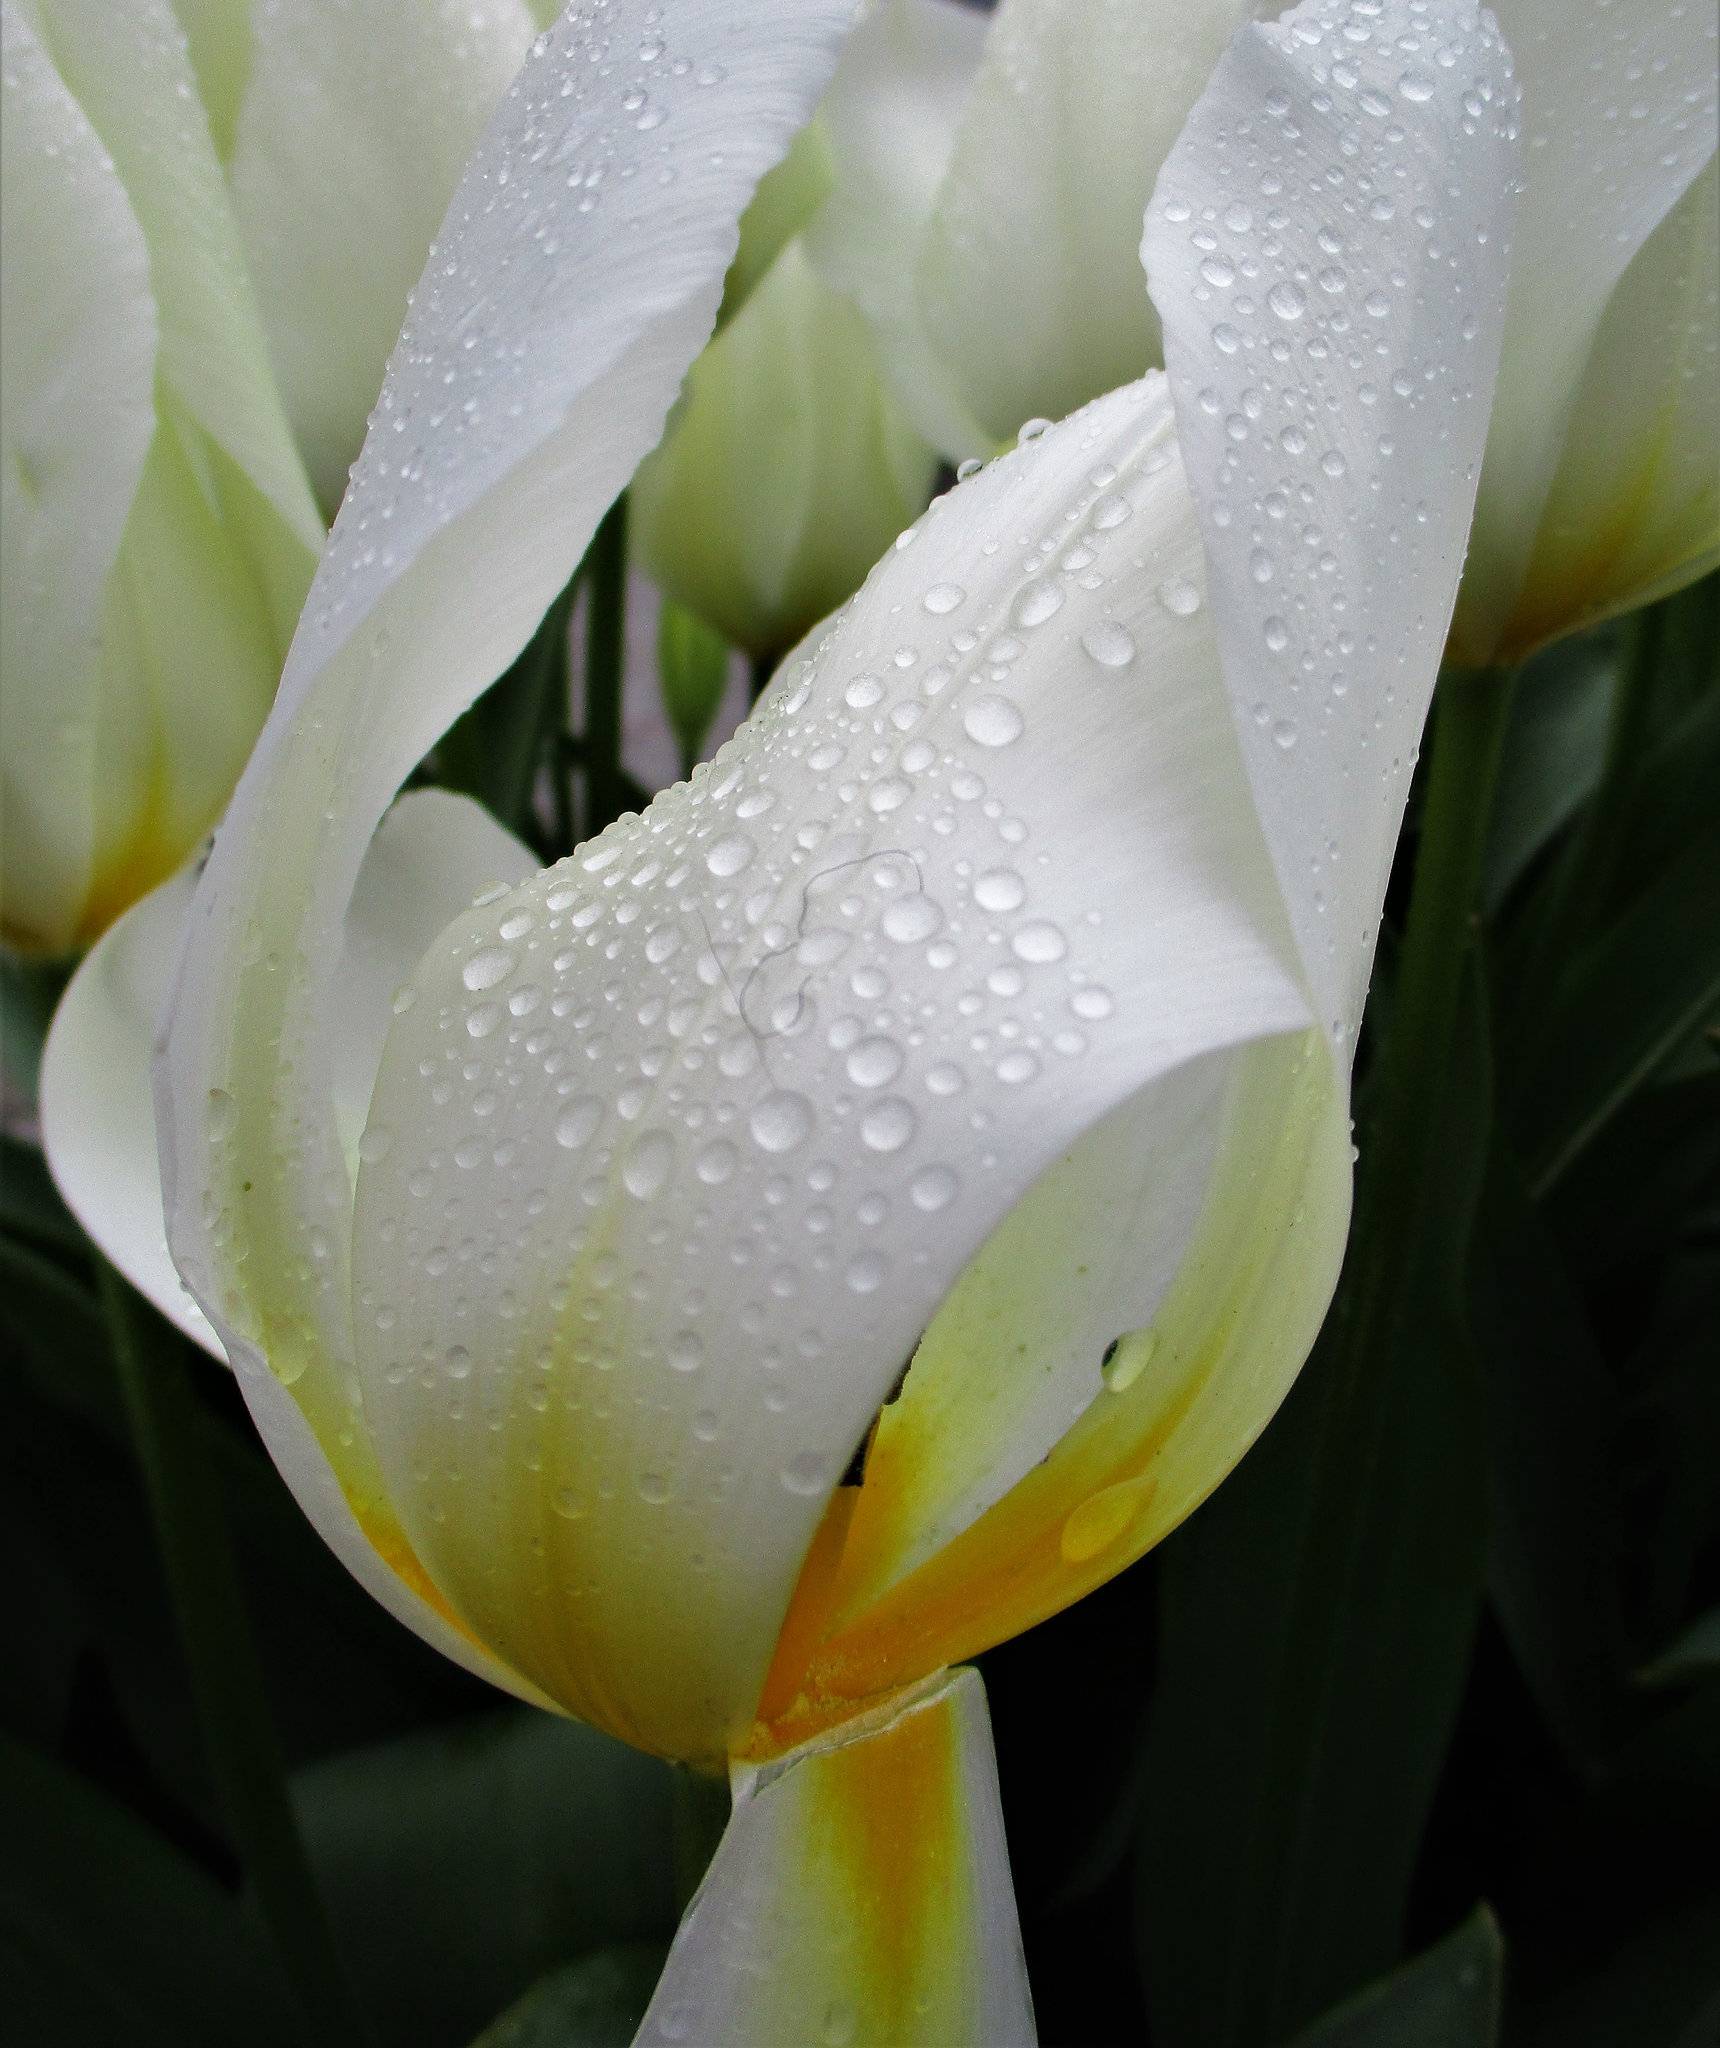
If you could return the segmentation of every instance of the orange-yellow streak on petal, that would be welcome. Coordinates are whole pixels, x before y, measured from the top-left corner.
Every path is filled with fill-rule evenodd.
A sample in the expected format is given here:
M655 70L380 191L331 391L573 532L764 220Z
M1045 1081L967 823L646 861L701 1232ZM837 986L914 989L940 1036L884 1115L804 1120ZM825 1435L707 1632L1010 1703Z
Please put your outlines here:
M1272 1414L1313 1341L1334 1285L1348 1211L1348 1124L1331 1058L1309 1038L1251 1048L1254 1069L1240 1099L1242 1117L1183 1264L1155 1320L1154 1364L1118 1394L1103 1394L1041 1465L920 1568L879 1592L870 1590L872 1558L901 1554L893 1519L920 1491L911 1483L913 1461L936 1453L909 1429L880 1433L856 1498L834 1497L799 1581L763 1696L749 1755L768 1755L806 1738L867 1699L964 1660L1056 1613L1109 1579L1176 1527L1225 1476Z

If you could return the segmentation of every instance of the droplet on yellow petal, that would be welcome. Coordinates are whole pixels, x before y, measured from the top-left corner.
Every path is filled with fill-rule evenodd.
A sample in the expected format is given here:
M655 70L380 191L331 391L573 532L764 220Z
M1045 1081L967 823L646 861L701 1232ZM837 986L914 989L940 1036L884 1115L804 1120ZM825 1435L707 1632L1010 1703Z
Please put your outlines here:
M1083 1563L1102 1554L1121 1538L1150 1503L1157 1490L1156 1478L1149 1474L1108 1487L1081 1504L1065 1521L1060 1540L1060 1552L1067 1563Z

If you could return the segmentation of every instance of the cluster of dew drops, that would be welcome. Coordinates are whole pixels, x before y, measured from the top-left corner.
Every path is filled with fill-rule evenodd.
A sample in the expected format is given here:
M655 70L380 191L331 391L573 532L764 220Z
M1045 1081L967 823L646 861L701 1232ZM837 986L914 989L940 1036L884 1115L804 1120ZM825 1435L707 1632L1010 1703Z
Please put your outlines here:
M373 1125L366 1156L392 1159L399 1289L422 1297L407 1315L376 1293L360 1302L388 1343L405 1338L384 1376L413 1399L434 1389L452 1422L465 1415L475 1355L487 1369L491 1423L517 1423L559 1514L577 1521L615 1484L602 1468L606 1445L644 1413L674 1420L637 1433L647 1459L632 1484L646 1503L729 1492L724 1400L757 1399L771 1423L781 1487L809 1499L825 1492L854 1446L795 1435L795 1376L905 1356L951 1279L947 1231L976 1244L1018 1194L1036 1090L1088 1052L1092 1032L1114 1028L1116 998L1082 963L1100 908L1059 923L1035 907L1036 871L1055 857L989 785L1027 732L1021 664L1070 596L1135 572L1129 480L1108 460L1073 468L1070 497L1018 540L1020 573L983 601L950 578L936 534L942 504L903 536L865 594L710 765L439 943L434 1014L415 1018L411 1034L439 1145L414 1157ZM1075 641L1095 683L1124 688L1137 648L1124 624L1096 615ZM448 1289L479 1299L496 1324L449 1345ZM1192 621L1202 597L1184 576L1149 583L1169 623ZM538 1421L556 1400L604 1427L547 1442ZM1033 421L1014 464L1035 463L1047 423ZM406 986L396 1008L429 1010L418 984ZM1169 467L1163 444L1142 458L1148 472Z
M1424 558L1442 555L1422 542L1431 517L1427 462L1394 467L1405 430L1443 444L1460 407L1476 405L1475 344L1496 309L1462 284L1469 244L1488 240L1481 216L1496 162L1485 141L1515 138L1517 95L1500 38L1474 8L1435 7L1432 0L1352 0L1283 30L1295 61L1313 73L1307 132L1288 92L1267 93L1263 120L1212 137L1230 198L1196 207L1173 190L1157 202L1163 222L1186 232L1186 279L1210 341L1197 400L1217 462L1190 475L1254 605L1251 693L1237 707L1285 755L1312 740L1334 750L1339 779L1399 791L1416 755L1399 686L1410 644L1373 630L1386 617L1414 635ZM1484 141L1443 185L1431 178L1413 132L1419 109L1453 96L1461 135ZM1322 916L1343 850L1337 813L1312 844L1313 906ZM1312 200L1325 215L1308 244L1297 227Z

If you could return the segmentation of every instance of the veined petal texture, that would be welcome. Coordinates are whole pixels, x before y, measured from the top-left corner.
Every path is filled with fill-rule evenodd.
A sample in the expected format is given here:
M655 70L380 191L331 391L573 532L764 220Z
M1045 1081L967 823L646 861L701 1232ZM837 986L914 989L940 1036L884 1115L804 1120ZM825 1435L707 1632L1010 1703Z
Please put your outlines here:
M1312 1005L1347 1062L1362 1009L1387 875L1463 557L1499 355L1511 245L1519 97L1508 51L1485 11L1449 0L1312 0L1276 23L1254 25L1232 43L1162 172L1148 211L1143 256L1161 317L1185 460L1202 520L1224 671L1253 789L1301 950Z
M171 1038L158 1070L158 1129L174 1257L215 1323L303 1504L350 1562L354 1544L440 1615L444 1637L460 1630L406 1545L374 1461L355 1370L347 1273L352 1175L337 1093L344 1021L331 993L343 970L348 908L375 825L416 760L528 639L610 502L656 439L685 369L710 331L747 197L816 104L851 12L845 0L683 6L667 25L656 8L615 0L574 10L531 55L466 170L390 368L378 413L306 610L271 718L238 790L199 888L177 977Z

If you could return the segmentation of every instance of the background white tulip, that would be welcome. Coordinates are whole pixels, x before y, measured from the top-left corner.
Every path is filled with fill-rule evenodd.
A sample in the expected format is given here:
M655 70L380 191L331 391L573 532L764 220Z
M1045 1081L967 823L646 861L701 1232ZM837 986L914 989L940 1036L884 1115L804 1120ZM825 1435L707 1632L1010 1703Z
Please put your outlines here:
M116 9L90 0L8 0L6 11L3 652L4 938L23 951L57 953L83 945L181 863L219 815L266 714L311 575L425 252L467 155L535 31L522 0L495 0L483 9L413 0L358 11L326 0L187 0L178 13L163 0Z
M1716 296L1715 26L1711 9L1665 0L1622 8L1603 0L1506 0L1497 11L1518 60L1525 98L1524 206L1500 384L1451 654L1469 666L1515 661L1549 638L1677 589L1720 560L1720 317ZM863 22L837 75L826 115L838 182L809 239L823 275L853 296L872 321L886 372L907 415L952 459L987 452L1030 415L1054 416L1162 359L1157 324L1134 267L1133 226L1157 169L1237 20L1274 11L1237 0L1107 0L1072 17L1052 0L1005 0L984 26L952 0L887 0ZM1338 57L1329 68L1330 93L1366 129L1351 66Z

